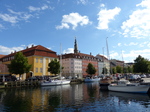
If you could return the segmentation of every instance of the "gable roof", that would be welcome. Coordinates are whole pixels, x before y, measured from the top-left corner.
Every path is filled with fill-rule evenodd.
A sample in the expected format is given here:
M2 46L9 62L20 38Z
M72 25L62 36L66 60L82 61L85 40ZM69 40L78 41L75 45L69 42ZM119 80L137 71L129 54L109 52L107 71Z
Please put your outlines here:
M40 45L36 45L38 46L33 46L29 48L27 48L21 51L17 51L20 52L22 52L26 57L35 55L38 56L42 56L49 57L58 58L57 54L55 54L57 53L53 51L48 49L49 48L46 48ZM6 58L14 56L17 52L13 52L15 53L12 53L8 55L3 56L1 59L4 58Z
M0 58L4 57L6 55L1 55L0 53Z
M68 53L70 54L66 54L62 55L62 59L71 58L84 59L90 60L88 59L93 60L95 60L93 61L98 60L99 60L99 59L92 55L81 53Z

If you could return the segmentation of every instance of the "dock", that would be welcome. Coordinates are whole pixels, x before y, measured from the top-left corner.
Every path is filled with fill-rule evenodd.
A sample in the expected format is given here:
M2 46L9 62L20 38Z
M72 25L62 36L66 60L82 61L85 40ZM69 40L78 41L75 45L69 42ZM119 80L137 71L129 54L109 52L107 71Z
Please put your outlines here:
M38 81L10 81L8 82L4 82L3 85L0 85L0 88L6 88L19 87L24 87L35 86L39 86L40 84L40 82Z

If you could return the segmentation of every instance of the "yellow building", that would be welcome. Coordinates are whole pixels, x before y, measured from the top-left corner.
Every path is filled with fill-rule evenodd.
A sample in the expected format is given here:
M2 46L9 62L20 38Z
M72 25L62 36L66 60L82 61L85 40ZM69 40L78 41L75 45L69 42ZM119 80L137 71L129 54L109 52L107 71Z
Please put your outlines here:
M29 74L25 75L25 73L22 78L24 79L29 77L32 76L38 76L53 75L49 73L48 70L48 65L50 62L52 60L56 58L58 59L58 57L56 53L57 52L55 52L44 47L40 45L36 45L38 46L32 46L31 48L27 48L19 52L22 52L28 59L28 63L32 65L31 69ZM17 53L15 52L16 53L12 53L8 55L6 55L1 58L0 59L1 63L4 64L10 64L11 60L14 59L14 55ZM5 69L5 73L2 74L9 74L7 69L7 71L6 71Z

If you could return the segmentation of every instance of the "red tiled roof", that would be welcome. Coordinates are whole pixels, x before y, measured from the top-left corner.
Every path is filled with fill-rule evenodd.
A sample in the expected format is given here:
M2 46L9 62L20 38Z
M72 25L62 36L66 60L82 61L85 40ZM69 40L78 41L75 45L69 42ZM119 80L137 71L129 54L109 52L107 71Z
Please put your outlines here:
M107 60L108 60L105 56L97 54L99 55L96 56L98 56Z
M32 46L31 48L27 48L21 51L18 52L23 52L23 53L26 57L35 55L39 56L43 56L57 58L59 57L57 55L56 52L53 51L48 49L49 48L46 48L40 45L36 45L38 46ZM17 53L15 52L16 53L12 53L8 55L6 55L2 58L5 58L13 56Z
M88 59L93 60L99 59L97 58L92 55L81 53L74 53L76 54L72 53L68 53L70 54L66 54L62 55L62 59L71 58L85 59L86 59L90 60Z
M0 58L4 57L5 56L7 55L1 55L0 53Z

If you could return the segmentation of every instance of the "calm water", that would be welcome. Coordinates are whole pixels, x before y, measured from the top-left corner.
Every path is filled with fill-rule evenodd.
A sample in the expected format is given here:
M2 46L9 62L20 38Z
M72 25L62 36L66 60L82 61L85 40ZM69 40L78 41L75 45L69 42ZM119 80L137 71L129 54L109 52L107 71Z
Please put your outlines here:
M90 83L86 84L85 83L81 84L68 85L60 86L56 86L32 88L17 88L9 89L3 90L5 89L0 89L0 112L62 112L113 112L150 112L150 98L147 94L141 95L143 94L137 94L121 93L115 92L101 91L100 92L98 83Z

